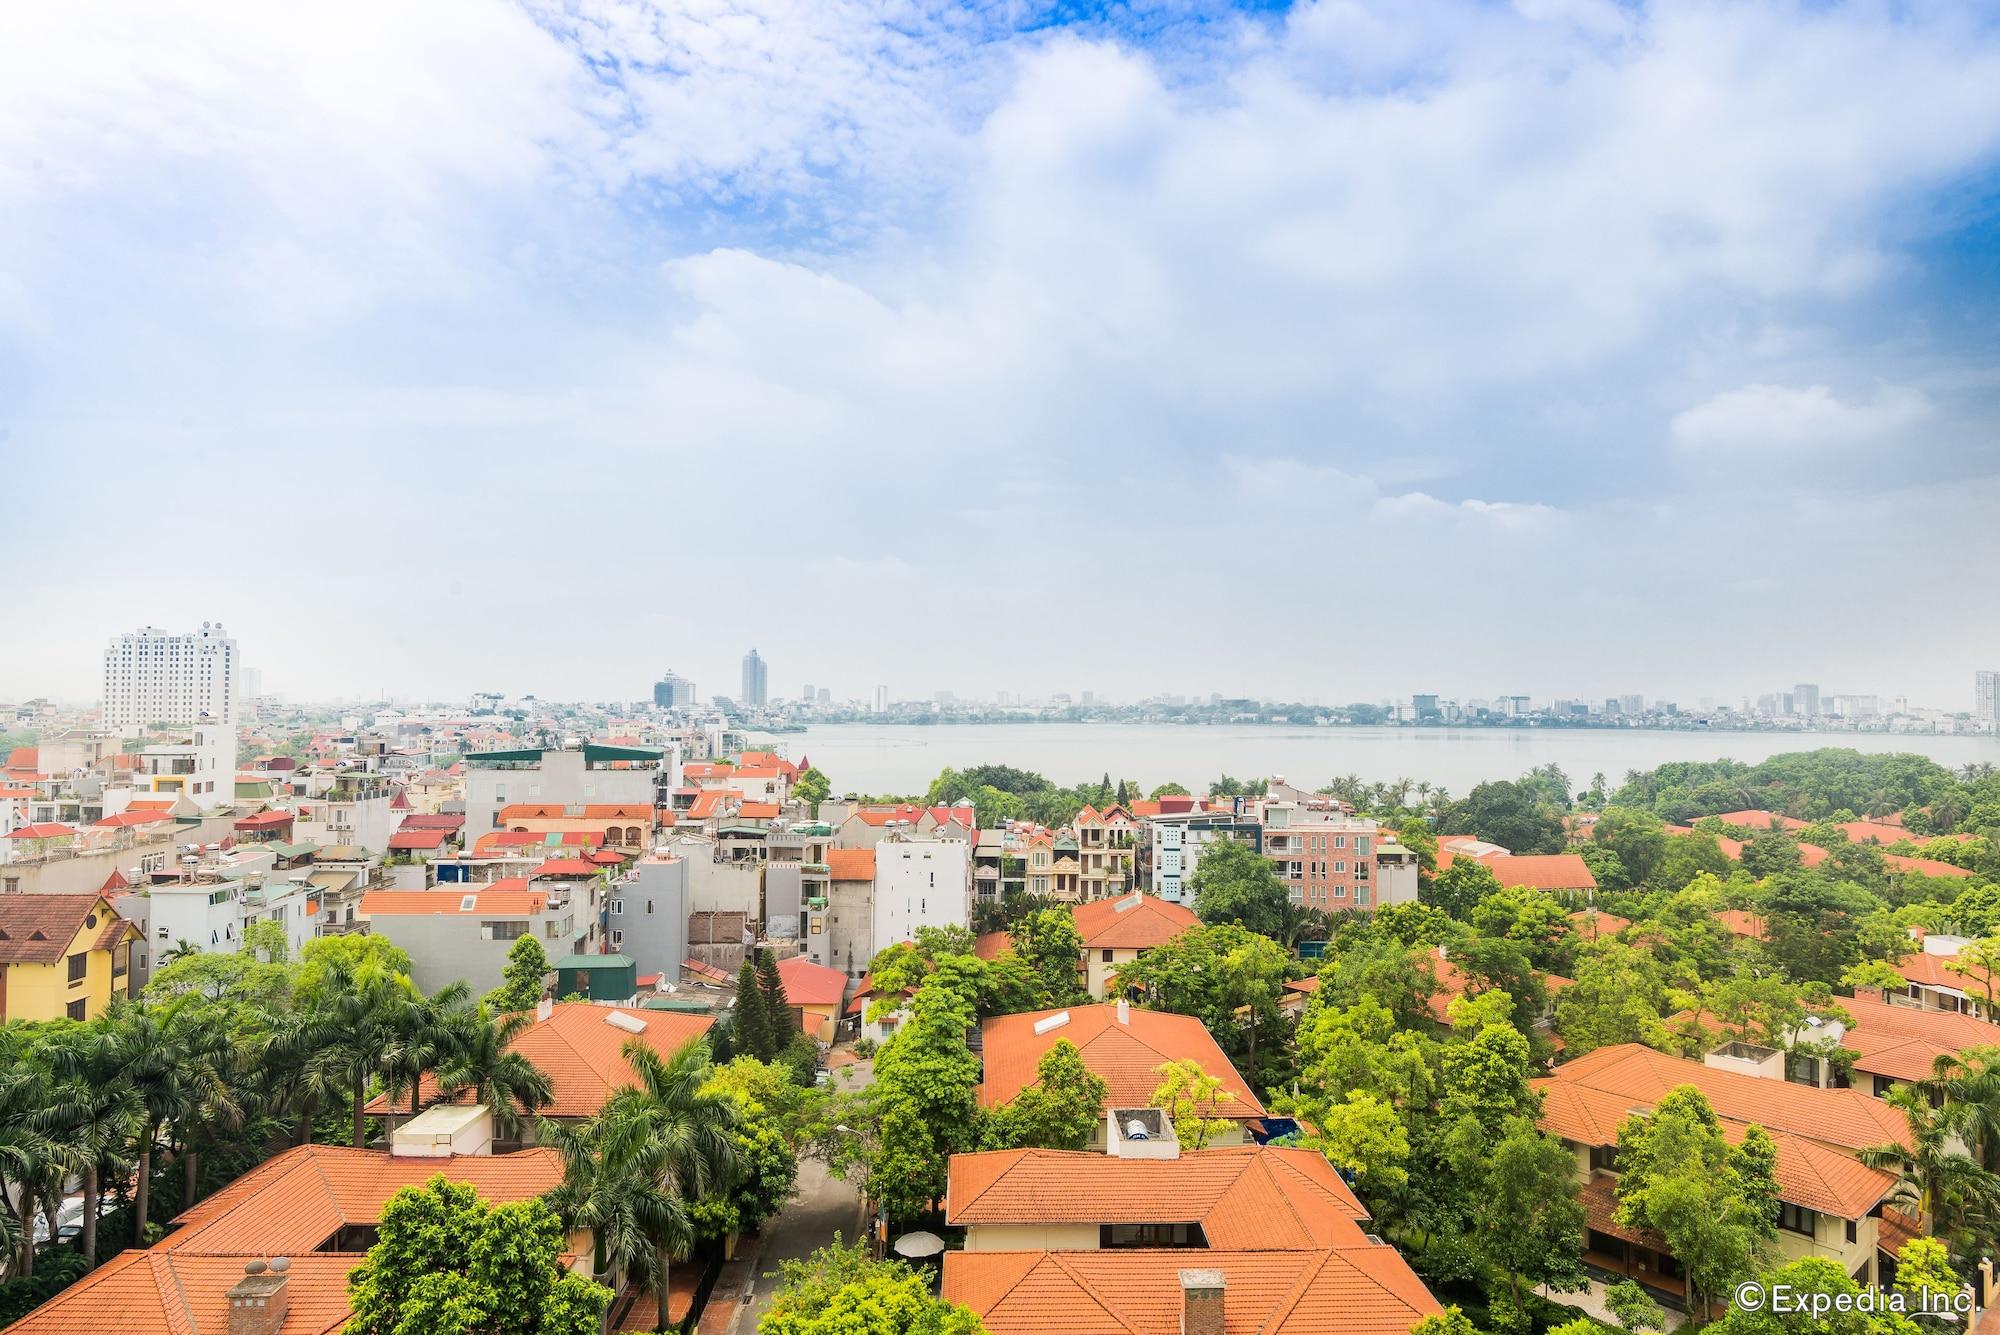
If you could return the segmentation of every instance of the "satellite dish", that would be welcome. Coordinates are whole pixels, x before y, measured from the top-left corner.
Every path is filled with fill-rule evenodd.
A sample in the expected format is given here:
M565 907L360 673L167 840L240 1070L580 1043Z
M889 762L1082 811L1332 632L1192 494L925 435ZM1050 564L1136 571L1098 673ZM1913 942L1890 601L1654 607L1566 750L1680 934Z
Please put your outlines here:
M894 1241L891 1248L899 1255L912 1258L920 1258L936 1255L947 1249L943 1239L930 1232L918 1231L901 1236Z

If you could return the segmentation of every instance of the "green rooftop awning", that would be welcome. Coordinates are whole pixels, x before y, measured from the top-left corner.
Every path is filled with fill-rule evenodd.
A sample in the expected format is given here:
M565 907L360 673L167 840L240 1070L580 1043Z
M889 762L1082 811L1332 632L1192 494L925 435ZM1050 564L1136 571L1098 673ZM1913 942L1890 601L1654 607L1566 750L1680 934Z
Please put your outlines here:
M550 967L555 970L593 970L636 969L636 963L632 958L619 955L594 955L575 954L565 956L555 961Z
M313 842L303 841L294 843L267 842L260 847L269 850L277 856L292 859L317 853L319 846Z
M593 743L584 745L583 751L586 764L599 764L620 761L659 761L665 756L664 748L652 748L613 746ZM469 765L537 763L551 748L521 748L517 749L466 753L461 757Z

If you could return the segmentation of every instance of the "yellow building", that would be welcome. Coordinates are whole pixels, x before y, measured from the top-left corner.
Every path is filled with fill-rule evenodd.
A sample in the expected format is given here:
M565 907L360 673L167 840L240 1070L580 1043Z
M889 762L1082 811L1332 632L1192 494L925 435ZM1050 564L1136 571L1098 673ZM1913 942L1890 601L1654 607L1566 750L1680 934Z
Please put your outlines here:
M97 894L23 894L0 896L0 1021L42 1021L63 1018L86 1020L102 1013L114 995L130 995L132 979L130 952L139 931L115 912L107 899Z

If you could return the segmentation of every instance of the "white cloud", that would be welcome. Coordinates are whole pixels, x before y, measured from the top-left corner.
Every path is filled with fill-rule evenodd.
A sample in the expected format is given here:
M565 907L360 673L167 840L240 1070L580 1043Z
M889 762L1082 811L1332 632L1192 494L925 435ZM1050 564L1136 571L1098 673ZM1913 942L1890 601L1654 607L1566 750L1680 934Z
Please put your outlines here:
M1932 406L1921 390L1899 386L1882 386L1868 401L1841 401L1824 384L1800 388L1769 384L1753 384L1721 393L1676 415L1670 427L1678 444L1689 449L1734 448L1762 449L1844 445L1873 442L1896 442L1898 437L1931 416Z

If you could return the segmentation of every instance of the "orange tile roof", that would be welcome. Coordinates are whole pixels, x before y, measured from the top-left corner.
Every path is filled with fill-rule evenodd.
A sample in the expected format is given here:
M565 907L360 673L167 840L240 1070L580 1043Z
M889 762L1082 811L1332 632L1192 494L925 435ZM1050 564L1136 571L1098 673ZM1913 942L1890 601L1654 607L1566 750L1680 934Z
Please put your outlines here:
M1056 1252L946 1252L941 1296L978 1312L991 1335L1181 1335L1183 1302L1179 1272L1189 1268L1220 1270L1224 1277L1224 1335L1406 1335L1415 1322L1442 1310L1393 1246L1367 1243L1319 1251L1260 1251L1116 1249Z
M1883 854L1884 863L1892 870L1936 877L1969 878L1974 874L1971 870L1938 860L1892 854Z
M245 1261L266 1255L259 1249L250 1257L185 1255L154 1249L125 1251L7 1328L6 1335L103 1335L114 1330L129 1335L208 1335L230 1329L228 1291L243 1278ZM311 1253L291 1256L286 1288L287 1310L277 1335L326 1335L343 1327L351 1314L346 1286L348 1273L364 1258L359 1254Z
M437 1174L473 1186L487 1202L500 1203L537 1198L563 1179L561 1156L552 1149L531 1149L509 1154L437 1158L396 1156L377 1150L309 1144L284 1151L227 1185L177 1218L177 1227L155 1249L190 1255L302 1255L320 1250L343 1226L379 1224L383 1206L402 1187L419 1186Z
M1716 818L1729 825L1755 829L1779 828L1789 830L1805 829L1808 822L1758 809L1742 809L1720 814Z
M1076 905L1071 911L1085 949L1146 949L1163 944L1200 925L1197 915L1188 908L1139 891L1125 896Z
M1909 984L1949 989L1972 996L1983 997L1989 980L1986 971L1974 966L1964 973L1946 967L1947 962L1955 960L1955 956L1917 952L1901 958L1894 966Z
M1198 1018L1131 1007L1127 1023L1119 1024L1116 1004L1067 1007L1068 1021L1041 1034L1034 1033L1035 1023L1063 1012L1048 1010L990 1018L983 1025L984 1080L980 1088L980 1102L987 1107L1004 1105L1037 1080L1038 1059L1058 1040L1067 1039L1081 1051L1085 1066L1107 1083L1105 1107L1138 1107L1147 1105L1161 1080L1154 1070L1167 1061L1194 1059L1236 1099L1218 1109L1216 1115L1239 1120L1264 1116L1264 1108Z
M1578 854L1520 855L1502 853L1486 855L1479 860L1492 871L1503 887L1521 886L1541 890L1595 890L1596 882L1583 858Z
M1854 1089L1820 1089L1706 1066L1700 1062L1658 1052L1635 1043L1605 1046L1556 1068L1551 1078L1535 1082L1538 1087L1573 1086L1615 1095L1626 1101L1625 1108L1652 1104L1678 1085L1691 1085L1702 1091L1720 1117L1801 1135L1844 1150L1857 1150L1890 1142L1907 1143L1910 1134L1903 1114L1882 1101Z
M874 848L830 848L827 853L831 881L874 881L876 868L876 857Z
M415 851L440 849L450 836L450 831L442 829L399 829L388 840L388 849L392 851L410 850Z
M1183 1153L1177 1160L1121 1158L1101 1153L1027 1149L956 1155L950 1160L945 1222L953 1228L985 1224L1145 1223L1200 1222L1209 1247L1228 1249L1314 1249L1360 1244L1367 1213L1323 1155L1309 1150L1254 1146L1237 1146Z
M1767 927L1762 916L1746 910L1726 909L1717 911L1714 915L1733 935L1763 941L1767 936Z
M973 949L976 958L990 962L1013 948L1011 933L1004 931L993 931L981 934L975 938Z
M369 891L362 896L358 911L365 917L388 916L416 916L446 914L474 917L496 914L539 914L545 910L548 896L545 891L527 889L519 880L494 881L483 887L455 886L413 891L393 890Z
M747 801L740 804L737 814L746 819L776 819L782 810L779 804L770 802L755 802Z
M702 791L685 815L692 820L703 820L712 818L718 814L717 808L727 803L739 803L744 795L739 790L719 789Z
M574 1002L554 1004L550 1018L530 1025L510 1045L546 1074L553 1085L553 1099L539 1111L544 1115L561 1118L580 1118L595 1115L613 1090L632 1081L632 1071L622 1052L626 1041L638 1037L667 1057L689 1042L704 1037L714 1023L711 1016L659 1011L639 1011ZM645 1032L634 1035L605 1019L616 1012L643 1023ZM419 1097L428 1104L438 1098L435 1080L426 1076ZM387 1104L378 1096L369 1103L369 1111L386 1111Z
M590 876L596 874L600 866L591 860L571 857L550 859L537 866L529 875L536 877Z
M502 808L499 814L500 820L527 819L586 819L651 820L652 808L647 804L586 804L574 811L562 803L547 804L525 803L511 804Z
M817 964L803 955L793 955L777 962L777 969L790 1004L802 1007L812 1005L838 1005L843 998L848 980L846 974L839 970Z
M1571 913L1566 916L1581 938L1590 941L1613 936L1631 926L1631 920L1601 910L1587 909Z

